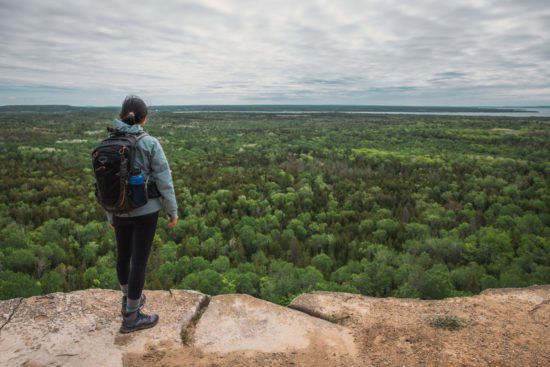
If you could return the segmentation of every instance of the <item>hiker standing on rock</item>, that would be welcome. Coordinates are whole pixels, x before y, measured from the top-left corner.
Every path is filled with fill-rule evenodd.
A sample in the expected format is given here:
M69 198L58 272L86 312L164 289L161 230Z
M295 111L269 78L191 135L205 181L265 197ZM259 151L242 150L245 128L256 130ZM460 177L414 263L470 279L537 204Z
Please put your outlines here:
M117 246L117 275L123 295L121 312L123 316L120 332L126 333L155 326L159 318L156 314L148 315L140 311L145 302L145 296L142 292L144 285L146 267L156 229L160 209L164 208L170 221L167 228L172 229L178 221L176 197L170 168L160 142L155 138L144 132L143 127L147 121L148 110L143 100L136 96L130 95L124 100L118 119L114 119L112 128L108 129L115 135L103 142L103 149L98 154L94 149L93 160L99 189L98 200L104 208L115 208L111 211L106 209L107 219L115 231ZM122 160L126 165L132 166L131 173L124 169L117 171L113 168L116 164L109 165L109 160L116 161L116 159ZM125 150L118 145L121 140L124 144L128 144L128 151L132 152L133 157L125 162L121 152ZM124 174L128 175L128 192L118 188L123 186L120 177ZM112 202L106 204L109 188L117 187ZM116 176L117 181L109 182L112 176Z

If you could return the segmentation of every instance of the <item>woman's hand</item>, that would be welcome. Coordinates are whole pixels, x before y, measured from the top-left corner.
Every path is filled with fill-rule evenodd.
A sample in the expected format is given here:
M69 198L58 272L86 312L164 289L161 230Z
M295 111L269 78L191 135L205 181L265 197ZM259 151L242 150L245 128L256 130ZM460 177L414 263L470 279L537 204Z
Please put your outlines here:
M168 226L169 229L175 228L173 227L177 224L178 220L178 216L176 216L173 218L172 219L169 215L168 218L170 221L167 226Z

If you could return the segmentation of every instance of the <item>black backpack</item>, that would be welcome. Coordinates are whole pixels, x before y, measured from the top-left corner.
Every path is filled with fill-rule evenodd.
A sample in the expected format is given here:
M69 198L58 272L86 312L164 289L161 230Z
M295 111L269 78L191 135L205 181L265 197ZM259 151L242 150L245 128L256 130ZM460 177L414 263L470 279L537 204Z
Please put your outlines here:
M115 131L110 136L95 147L92 153L92 162L95 178L95 193L98 203L107 211L113 213L126 213L138 207L132 200L128 182L132 172L137 141L149 134L144 132L137 134L127 134Z

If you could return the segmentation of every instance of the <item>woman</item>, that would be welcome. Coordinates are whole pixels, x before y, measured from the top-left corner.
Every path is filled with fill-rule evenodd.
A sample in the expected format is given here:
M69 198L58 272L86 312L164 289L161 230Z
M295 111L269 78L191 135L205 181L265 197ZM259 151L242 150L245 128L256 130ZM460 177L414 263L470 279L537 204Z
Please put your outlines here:
M107 217L116 234L117 248L117 275L123 295L122 300L122 307L123 321L119 332L126 333L155 326L159 318L156 314L147 315L141 312L146 297L142 293L144 284L146 267L156 228L159 211L163 207L170 220L168 227L173 228L178 220L176 199L170 168L160 142L154 137L147 135L139 140L136 145L134 168L140 169L148 185L155 183L161 196L157 198L149 198L148 203L125 214L114 214L107 212ZM118 118L113 121L113 129L130 134L136 134L142 132L147 120L148 109L143 100L136 96L130 95L124 101Z

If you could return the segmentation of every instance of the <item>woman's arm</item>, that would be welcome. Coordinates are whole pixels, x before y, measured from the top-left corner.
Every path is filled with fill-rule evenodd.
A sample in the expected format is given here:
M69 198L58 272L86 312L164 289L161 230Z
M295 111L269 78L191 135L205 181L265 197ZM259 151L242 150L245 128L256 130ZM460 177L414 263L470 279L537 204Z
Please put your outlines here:
M177 204L171 172L168 162L160 142L155 137L154 140L155 143L152 148L151 155L151 165L153 178L162 196L163 207L172 220L177 217Z

